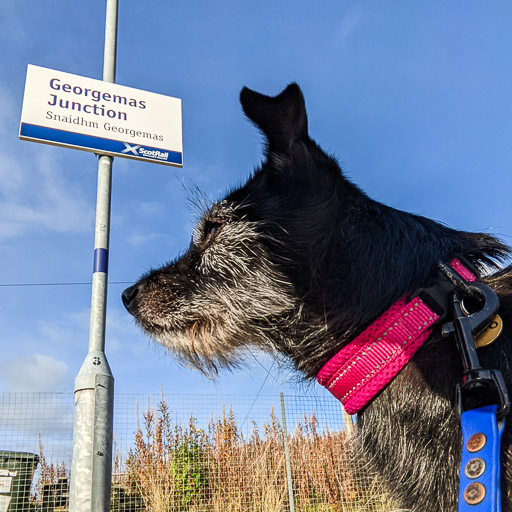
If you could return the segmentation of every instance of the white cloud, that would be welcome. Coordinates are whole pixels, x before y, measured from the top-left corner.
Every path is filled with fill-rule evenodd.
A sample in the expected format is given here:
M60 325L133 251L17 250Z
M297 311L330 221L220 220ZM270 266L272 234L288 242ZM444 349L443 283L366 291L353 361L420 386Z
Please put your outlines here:
M346 40L354 31L359 23L361 16L360 10L357 8L353 8L348 10L346 14L341 21L336 34L336 42L340 43Z
M9 43L12 48L18 48L21 43L26 41L27 37L25 16L23 16L21 12L23 8L17 0L2 0L2 21L0 33L0 38Z
M5 389L9 391L28 392L61 391L63 388L68 389L67 382L70 378L68 365L49 356L41 354L33 354L15 357L0 363L0 378L4 381Z
M161 203L154 201L149 202L142 202L138 204L139 212L148 215L152 216L161 215L164 213L164 208Z
M105 349L107 354L122 354L126 356L130 359L134 357L137 358L146 351L149 340L138 328L134 328L134 320L124 309L110 308L107 314L106 337L106 345Z
M32 231L49 231L79 233L90 231L93 225L93 207L82 195L80 188L72 184L60 169L61 165L55 157L42 147L31 160L24 162L10 156L0 147L0 237L8 237L25 234Z
M114 308L110 308L107 314L107 329L115 331L117 335L128 335L133 334L133 320L131 316L124 310Z
M13 95L9 93L8 89L6 87L0 86L0 112L2 112L2 115L0 119L0 135L7 135L9 132L11 127L16 125L18 121L18 115L20 114L17 103L14 99Z
M61 170L64 166L62 159L58 156L56 151L42 145L37 145L26 142L16 141L16 147L12 148L12 134L16 133L19 120L17 102L5 87L0 87L0 110L2 114L0 121L0 134L5 135L0 146L0 238L12 237L32 232L51 231L60 232L81 233L92 229L94 212L92 202L83 197L83 192L77 184L72 182L72 178Z
M72 345L85 356L88 345L90 309L85 309L81 311L69 313L57 320L47 321L39 321L38 326L38 331L43 336L39 339L50 346L68 348ZM134 326L133 318L123 309L111 307L107 311L105 349L107 356L113 352L122 352L130 357L145 349L145 344L141 342L142 335ZM118 289L112 293L118 293Z
M165 238L164 234L154 232L150 233L134 233L130 235L127 239L128 243L135 246L139 246L147 244L157 240Z
M72 445L74 400L73 393L16 393L2 393L0 401L0 414L2 426L2 448L7 450L37 453L41 441L44 447L43 453L49 462L57 457L59 461L70 461Z
M67 322L54 320L50 321L44 320L40 320L37 325L38 327L38 336L41 334L39 341L40 343L43 339L48 346L59 347L64 347L69 346L80 347L81 341L83 344L83 339L87 340L87 333L86 329L81 330L76 328L75 326ZM85 349L88 348L86 344Z

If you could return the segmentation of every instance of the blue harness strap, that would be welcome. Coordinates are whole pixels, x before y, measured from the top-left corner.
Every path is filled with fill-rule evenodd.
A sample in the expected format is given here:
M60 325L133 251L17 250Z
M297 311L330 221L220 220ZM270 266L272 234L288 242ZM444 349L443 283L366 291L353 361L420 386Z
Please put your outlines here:
M497 422L498 405L491 405L463 412L461 416L461 425L463 440L461 464L460 470L458 512L501 512L500 473L500 453L501 439L505 424L504 420Z

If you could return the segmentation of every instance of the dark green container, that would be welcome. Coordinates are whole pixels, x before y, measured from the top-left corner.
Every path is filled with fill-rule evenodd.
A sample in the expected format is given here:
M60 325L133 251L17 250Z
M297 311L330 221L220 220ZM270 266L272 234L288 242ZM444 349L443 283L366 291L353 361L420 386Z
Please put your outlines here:
M38 455L32 453L24 452L0 451L0 499L4 503L9 501L8 512L31 512L33 508L30 503L30 490L33 476L40 459Z

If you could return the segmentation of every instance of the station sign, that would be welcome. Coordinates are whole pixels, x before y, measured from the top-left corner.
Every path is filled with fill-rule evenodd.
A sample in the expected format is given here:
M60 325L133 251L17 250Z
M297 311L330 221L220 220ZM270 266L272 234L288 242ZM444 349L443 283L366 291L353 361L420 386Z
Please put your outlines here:
M32 65L28 65L19 135L20 139L73 148L113 156L130 158L181 167L183 162L181 99Z

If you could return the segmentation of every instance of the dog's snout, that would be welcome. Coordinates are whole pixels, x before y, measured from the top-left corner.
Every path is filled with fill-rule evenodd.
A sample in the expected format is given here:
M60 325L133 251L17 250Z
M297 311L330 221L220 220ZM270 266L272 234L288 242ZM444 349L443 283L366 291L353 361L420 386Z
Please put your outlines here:
M136 284L125 289L122 293L122 300L125 307L129 313L133 314L133 310L134 300L138 293L138 285Z

